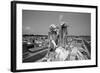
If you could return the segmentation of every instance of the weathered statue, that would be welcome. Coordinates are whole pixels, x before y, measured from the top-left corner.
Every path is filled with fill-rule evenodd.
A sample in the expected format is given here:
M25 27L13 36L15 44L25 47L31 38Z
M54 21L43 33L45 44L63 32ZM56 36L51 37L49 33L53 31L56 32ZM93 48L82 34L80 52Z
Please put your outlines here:
M58 38L57 30L57 26L55 24L51 24L53 25L50 25L48 34L49 42L49 47L52 49L50 50L54 50L57 46L57 36Z
M65 50L67 49L63 48L66 46L66 37L67 33L66 30L67 32L67 27L65 23L63 23L59 26L52 24L49 29L49 35L48 33L49 37L49 47L50 45L49 49L50 47L50 52L53 51L54 55L55 58L52 60L64 61L68 55L69 52ZM53 56L52 55L52 57L53 57Z
M68 30L68 25L64 22L63 22L61 23L59 29L60 27L59 31L59 35L60 39L59 37L60 41L59 42L60 46L64 47L64 49L67 43L67 38L68 32L67 28Z

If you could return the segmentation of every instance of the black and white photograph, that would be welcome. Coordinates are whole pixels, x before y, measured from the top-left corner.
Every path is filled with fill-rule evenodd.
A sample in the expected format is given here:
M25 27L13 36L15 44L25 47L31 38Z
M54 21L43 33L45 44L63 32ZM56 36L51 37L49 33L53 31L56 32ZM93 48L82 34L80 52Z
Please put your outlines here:
M76 68L93 67L97 67L97 6L80 5L64 4L49 3L33 2L25 2L16 1L12 2L12 24L11 22L12 28L12 44L11 53L12 58L11 63L12 70L13 72L22 71L33 71L44 70L63 69Z
M49 11L45 11L27 10L23 10L22 13L22 35L23 43L22 41L23 49L23 63L32 62L47 62L60 61L64 61L81 60L87 60L91 59L91 15L90 13L86 13L68 12L61 12Z

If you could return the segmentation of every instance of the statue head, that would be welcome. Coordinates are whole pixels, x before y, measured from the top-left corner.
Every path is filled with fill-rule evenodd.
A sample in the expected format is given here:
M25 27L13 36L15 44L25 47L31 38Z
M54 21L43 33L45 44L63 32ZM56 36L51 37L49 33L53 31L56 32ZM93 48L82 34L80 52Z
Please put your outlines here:
M51 24L49 28L50 31L57 31L57 26L55 24Z

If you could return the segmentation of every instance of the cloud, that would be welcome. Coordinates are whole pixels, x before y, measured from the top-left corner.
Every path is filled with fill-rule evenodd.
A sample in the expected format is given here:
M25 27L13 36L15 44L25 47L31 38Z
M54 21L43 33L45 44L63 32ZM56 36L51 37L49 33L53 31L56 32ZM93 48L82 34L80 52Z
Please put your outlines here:
M25 27L26 30L30 30L32 28L28 26Z

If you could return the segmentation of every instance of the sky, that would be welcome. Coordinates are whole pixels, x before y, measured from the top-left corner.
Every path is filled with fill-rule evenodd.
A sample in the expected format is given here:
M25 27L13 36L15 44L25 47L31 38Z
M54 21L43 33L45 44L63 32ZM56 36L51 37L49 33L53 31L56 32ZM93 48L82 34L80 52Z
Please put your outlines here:
M48 11L44 11L28 10L23 10L22 13L22 30L23 34L33 34L46 35L48 33L49 27L51 24L60 24L61 21L63 21L67 22L68 26L69 24L68 33L70 35L91 35L91 30L90 32L91 28L91 14L89 13L84 13L68 12L64 12Z

